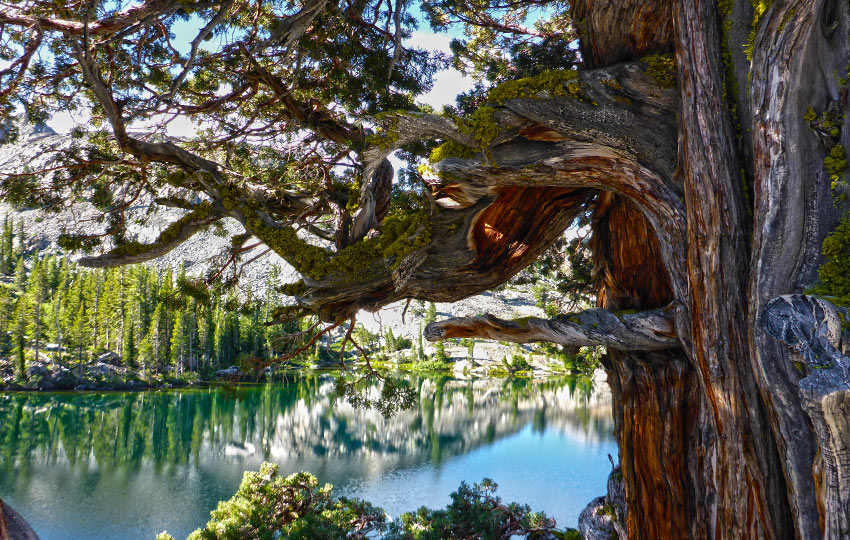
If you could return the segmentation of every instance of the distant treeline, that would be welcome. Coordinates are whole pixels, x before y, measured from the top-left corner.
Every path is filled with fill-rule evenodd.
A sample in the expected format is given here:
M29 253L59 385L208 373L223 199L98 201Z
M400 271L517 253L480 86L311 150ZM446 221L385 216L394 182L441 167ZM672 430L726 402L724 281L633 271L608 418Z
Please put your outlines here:
M265 293L258 298L238 298L234 290L211 289L187 277L182 267L177 272L139 265L94 270L79 267L62 254L44 254L36 250L25 250L25 232L20 222L15 226L7 216L3 222L0 238L0 356L14 360L16 373L22 377L29 362L38 357L71 366L82 365L109 351L117 353L121 364L131 369L177 372L197 371L203 374L234 364L245 358L266 359L282 353L287 344L283 336L299 329L296 323L292 328L264 325L277 302L276 278L270 277L265 286Z

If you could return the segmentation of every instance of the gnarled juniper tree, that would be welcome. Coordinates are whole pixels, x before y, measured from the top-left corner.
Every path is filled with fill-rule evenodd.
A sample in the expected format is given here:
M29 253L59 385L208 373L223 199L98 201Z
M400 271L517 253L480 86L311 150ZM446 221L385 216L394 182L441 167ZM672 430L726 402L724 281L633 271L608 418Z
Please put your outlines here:
M240 222L246 233L233 238L235 256L254 236L293 265L304 279L287 289L295 301L279 318L315 314L331 326L401 298L450 301L499 285L535 260L578 215L590 220L598 309L548 320L503 321L489 317L440 321L425 329L428 339L464 337L606 345L625 497L617 512L630 538L842 538L850 534L850 485L847 359L841 351L844 311L799 294L818 283L821 243L848 209L843 180L850 6L836 0L576 0L569 2L462 0L424 1L419 8L436 26L464 23L469 38L455 42L453 62L483 79L451 110L435 115L414 104L444 59L403 46L418 5L403 0L209 1L150 0L130 3L25 0L0 3L0 102L7 114L22 110L36 121L59 109L84 109L93 129L70 144L50 169L2 176L6 200L55 208L82 196L105 213L101 231L67 236L66 246L100 251L81 260L91 267L151 260L224 217ZM140 198L186 211L150 245L128 238L125 210ZM155 136L158 126L176 116L190 117L200 125L199 137L184 142ZM388 156L398 148L411 163L428 155L432 162L404 171L395 187ZM190 42L178 44L178 25L194 30ZM530 12L547 15L535 26L524 25ZM829 278L821 293L846 285ZM578 39L580 60L569 44ZM836 251L846 258L846 241Z

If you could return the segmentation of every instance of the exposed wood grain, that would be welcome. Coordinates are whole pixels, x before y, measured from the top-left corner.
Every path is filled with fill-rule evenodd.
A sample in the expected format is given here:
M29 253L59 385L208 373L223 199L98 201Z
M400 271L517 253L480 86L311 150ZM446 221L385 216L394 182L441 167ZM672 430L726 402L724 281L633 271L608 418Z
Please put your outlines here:
M585 346L601 346L621 350L658 350L678 348L679 343L673 325L673 315L670 309L645 311L637 313L617 313L602 309L593 309L573 314L561 315L552 319L531 318L520 321L508 321L489 315L448 319L429 324L424 331L424 337L430 341L436 341L454 338L472 338L505 341L517 343L550 342L574 347Z
M634 59L653 53L672 51L674 40L672 12L672 3L668 0L575 0L570 3L572 16L580 35L581 52L586 64L592 67L603 66Z

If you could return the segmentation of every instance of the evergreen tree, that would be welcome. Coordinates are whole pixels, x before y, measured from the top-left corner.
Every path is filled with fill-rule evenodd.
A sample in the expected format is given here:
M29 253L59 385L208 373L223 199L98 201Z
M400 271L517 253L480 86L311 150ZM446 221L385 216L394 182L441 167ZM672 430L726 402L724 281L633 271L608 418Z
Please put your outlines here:
M215 308L211 306L206 306L204 312L205 313L203 327L203 339L204 357L203 372L207 372L211 369L213 360L216 356L216 333Z
M388 328L388 329L385 335L385 352L390 353L397 351L396 344L396 340L393 334L392 328Z
M17 294L21 295L25 293L27 281L27 269L23 257L18 257L16 267L15 265L14 280L14 287Z
M170 345L170 359L171 363L175 368L175 373L180 374L183 370L189 354L189 347L190 335L189 324L190 317L188 309L176 311L174 322L172 326L172 333Z
M434 346L435 350L434 359L439 362L445 362L448 360L447 356L445 352L444 341L437 341Z
M71 335L71 341L77 351L78 367L79 378L82 378L82 370L84 362L84 352L86 348L85 342L87 333L86 330L86 306L85 297L82 297L77 310L73 318L73 323Z
M14 321L12 338L14 349L16 373L19 379L24 379L26 374L25 357L26 333L26 311L27 313L25 297L21 294L18 298L15 304Z
M422 361L425 357L423 339L422 337L423 333L423 326L420 320L419 326L419 330L417 334L417 340L418 338L417 345L418 345L416 357L418 361Z
M425 324L426 326L436 321L436 310L434 302L429 302L427 308L425 316Z
M6 356L10 353L12 345L10 327L14 319L14 300L8 287L0 287L0 355Z
M166 344L170 337L167 333L167 325L165 321L167 314L165 309L162 303L157 303L153 313L152 322L148 335L150 339L150 344L152 348L152 366L159 371L162 371L168 358Z
M125 321L123 340L121 349L122 353L122 361L127 368L133 369L136 367L137 353L135 327L135 325ZM125 320L127 319L125 315Z
M149 332L140 343L139 350L139 359L147 374L148 383L150 384L152 379L152 372L155 359L153 340L153 334L156 332Z
M17 223L17 228L16 235L18 243L15 253L15 257L23 257L25 250L25 241L23 221L22 219L19 219Z
M0 244L2 247L2 260L0 260L0 269L3 275L10 275L15 268L14 263L15 260L13 244L14 237L13 230L9 216L8 215L4 217L2 233L2 239L0 239Z
M44 319L44 314L43 305L48 299L49 290L48 277L46 271L45 260L39 260L36 263L28 283L26 295L28 311L28 331L34 343L34 359L39 360L41 342L46 336L45 332L46 326Z

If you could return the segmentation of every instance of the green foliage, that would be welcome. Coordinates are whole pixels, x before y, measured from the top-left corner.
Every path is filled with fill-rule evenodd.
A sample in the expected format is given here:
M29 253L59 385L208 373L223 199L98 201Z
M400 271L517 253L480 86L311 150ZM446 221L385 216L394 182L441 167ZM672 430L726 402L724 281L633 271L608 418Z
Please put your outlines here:
M447 141L434 149L431 153L428 158L429 163L437 163L447 158L451 157L465 159L472 159L475 155L475 150L471 148L454 141Z
M434 357L434 361L440 363L446 363L448 359L445 350L445 346L443 341L438 341L434 346L435 352Z
M470 361L474 360L474 354L475 340L470 338L464 338L460 340L460 345L467 347L467 360Z
M517 346L514 348L510 359L503 358L502 365L505 371L510 374L514 374L524 372L532 371L532 366L525 357L521 348Z
M421 361L409 363L404 363L399 365L399 368L403 370L418 373L444 373L453 369L453 364L448 362L435 360L429 360L427 361Z
M406 381L380 377L374 371L363 376L343 374L335 380L335 395L344 399L355 408L371 408L377 410L386 417L392 416L396 412L410 408L416 403L418 396L416 389L412 388ZM374 399L368 391L373 385L379 385L380 389L378 397Z
M444 509L430 509L422 507L416 511L402 514L398 520L388 524L384 512L366 501L333 496L333 487L329 484L319 487L317 478L306 472L296 473L285 478L279 477L277 465L266 462L261 465L259 472L246 471L236 494L231 499L219 503L206 526L193 532L186 540L271 540L282 538L293 540L344 540L379 536L385 540L441 540L451 538L475 538L483 540L494 540L502 538L540 538L549 533L559 538L574 539L576 530L561 531L555 529L555 522L543 513L532 511L529 506L516 503L503 503L495 493L498 485L487 478L471 487L464 482L450 496L452 502ZM155 540L175 540L167 532L158 534Z
M332 497L332 486L327 484L319 489L317 479L309 473L301 472L282 478L278 475L278 465L263 462L258 472L246 472L236 494L227 501L220 502L216 509L211 512L211 518L205 527L192 533L187 540L240 540L249 538L259 540L273 540L281 537L293 540L336 539L361 538L369 531L382 529L385 519L382 511L366 502L354 499ZM169 534L161 533L156 540L174 540ZM366 525L360 531L354 532L356 526L361 523Z
M24 379L28 358L48 357L54 362L75 361L75 375L83 375L83 363L107 351L120 355L120 363L131 369L145 368L152 380L172 370L183 382L196 377L186 373L214 371L233 364L241 356L256 362L290 350L300 341L283 342L280 338L293 332L285 325L265 326L266 316L282 299L270 277L266 298L237 302L231 291L220 287L210 287L186 276L181 267L176 279L171 270L161 271L143 266L91 270L78 267L63 256L42 256L36 250L18 258L9 273L14 276L9 285L0 285L0 355L14 355L19 379ZM6 259L4 246L20 254L27 239L19 228L17 243L13 241L12 226L6 226L4 239L0 239L0 264ZM52 352L45 351L44 343L56 343L62 349ZM120 384L120 380L103 380L105 386ZM26 384L35 385L40 382L34 379Z
M397 522L391 523L385 540L441 540L449 538L478 538L482 540L493 540L517 536L532 538L554 529L554 521L549 519L544 513L532 512L529 506L512 503L505 504L494 494L498 486L491 480L485 479L479 484L475 484L471 487L463 481L457 491L451 494L451 503L443 510L434 510L423 507L415 512L402 514Z
M822 253L824 261L819 270L819 284L809 292L819 295L833 297L835 302L842 305L850 305L850 218L845 218L835 229L827 235L822 245Z
M427 308L425 315L424 322L426 326L429 324L436 322L436 316L437 314L435 305L433 302L429 302Z

